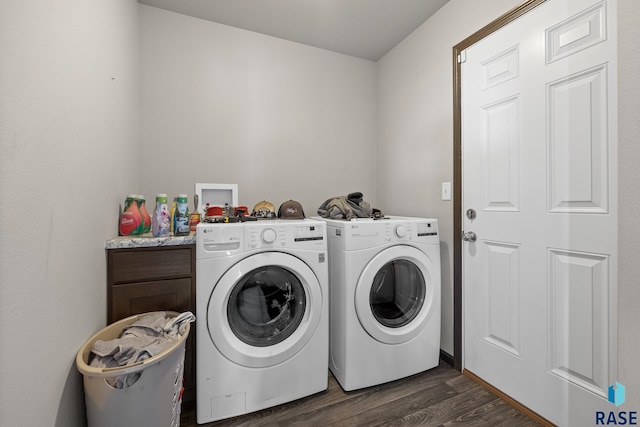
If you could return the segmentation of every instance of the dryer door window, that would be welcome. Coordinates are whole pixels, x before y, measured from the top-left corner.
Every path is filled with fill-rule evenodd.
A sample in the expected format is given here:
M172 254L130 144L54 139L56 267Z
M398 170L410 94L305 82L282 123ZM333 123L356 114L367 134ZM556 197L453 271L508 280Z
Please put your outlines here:
M355 305L357 317L365 331L372 337L381 342L389 344L398 344L406 342L414 338L423 331L426 325L431 319L440 301L440 274L433 262L425 253L411 246L399 245L387 248L376 255L366 264L359 276L355 291Z
M304 288L301 282L291 271L279 266L266 266L249 271L237 284L230 295L227 307L227 314L231 331L242 341L250 345L262 347L276 344L286 339L296 330L302 319L305 311L306 299Z
M370 304L372 312L377 321L386 327L397 328L404 326L413 321L420 311L424 302L426 290L425 278L415 263L405 259L398 259L385 264L374 277L370 293Z

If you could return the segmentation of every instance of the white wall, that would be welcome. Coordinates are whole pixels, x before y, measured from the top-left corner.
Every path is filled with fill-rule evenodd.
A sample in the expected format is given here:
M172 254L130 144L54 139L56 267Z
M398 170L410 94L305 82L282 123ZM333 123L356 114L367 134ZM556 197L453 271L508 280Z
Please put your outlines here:
M138 87L137 4L130 0L57 1L37 0L3 0L0 9L0 236L0 426L80 426L85 424L82 379L75 366L75 354L88 337L104 326L106 321L106 284L104 241L113 235L117 225L118 205L128 189L137 187L138 133Z
M437 218L440 226L442 275L442 324L441 349L453 356L453 202L441 200L441 182L453 182L453 89L452 47L503 14L519 4L521 0L452 0L378 62L378 201L382 210L394 214Z
M375 205L376 63L146 6L140 6L141 64L141 134L140 189L150 200L157 192L167 192L171 199L177 192L194 193L194 183L236 183L239 188L239 203L250 208L265 198L276 206L288 199L300 200L308 216L315 215L320 204L328 198L356 191L363 192L366 200Z

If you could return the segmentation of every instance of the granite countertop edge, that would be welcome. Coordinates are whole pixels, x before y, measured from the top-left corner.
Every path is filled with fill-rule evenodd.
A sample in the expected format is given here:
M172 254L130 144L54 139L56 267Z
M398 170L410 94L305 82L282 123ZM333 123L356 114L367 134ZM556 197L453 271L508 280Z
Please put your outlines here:
M161 237L154 237L150 235L132 236L120 236L110 239L105 242L105 249L137 248L142 247L158 247L184 245L196 244L196 235Z

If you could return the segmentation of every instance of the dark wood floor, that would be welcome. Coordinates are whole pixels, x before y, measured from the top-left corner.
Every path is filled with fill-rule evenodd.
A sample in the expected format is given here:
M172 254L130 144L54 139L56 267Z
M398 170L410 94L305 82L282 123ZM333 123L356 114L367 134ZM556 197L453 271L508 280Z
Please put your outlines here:
M329 387L326 391L279 406L233 418L200 425L208 427L255 426L330 426L349 427L364 426L368 427L381 426L478 426L529 427L541 425L471 379L455 370L447 364L441 362L440 366L424 373L393 382L356 391L344 392L333 376L329 373ZM194 405L183 405L181 427L197 427Z

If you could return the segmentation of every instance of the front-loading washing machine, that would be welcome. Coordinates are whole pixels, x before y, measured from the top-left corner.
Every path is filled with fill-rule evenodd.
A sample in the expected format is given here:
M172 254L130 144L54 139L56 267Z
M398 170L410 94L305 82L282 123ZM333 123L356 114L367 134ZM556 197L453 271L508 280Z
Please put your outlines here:
M322 221L306 220L269 220L241 223L218 224L200 223L196 229L196 339L196 411L198 423L214 421L263 409L304 397L328 389L328 274L326 224Z
M441 284L440 251L437 220L405 217L393 217L384 219L326 220L329 243L330 323L330 369L344 390L349 391L392 381L431 369L439 365L441 313Z

